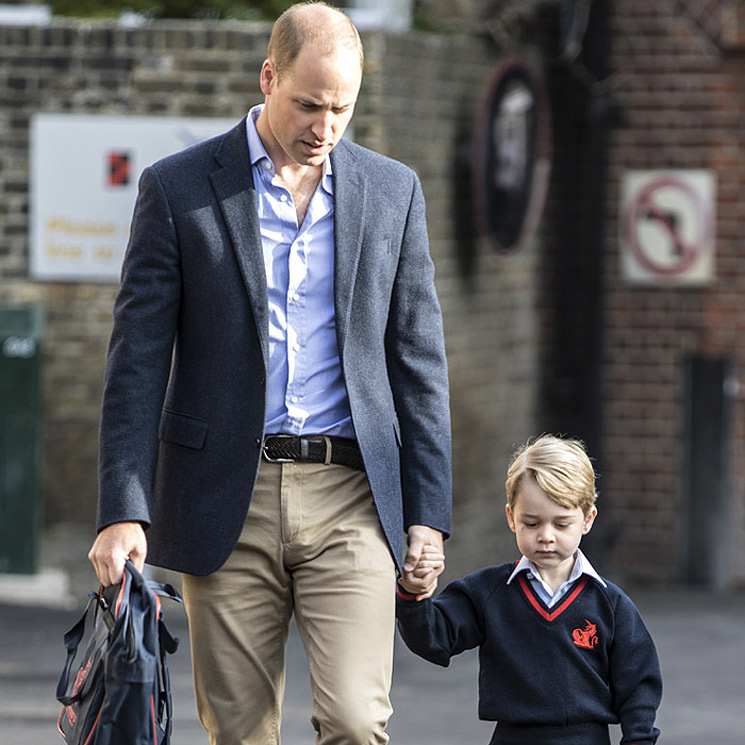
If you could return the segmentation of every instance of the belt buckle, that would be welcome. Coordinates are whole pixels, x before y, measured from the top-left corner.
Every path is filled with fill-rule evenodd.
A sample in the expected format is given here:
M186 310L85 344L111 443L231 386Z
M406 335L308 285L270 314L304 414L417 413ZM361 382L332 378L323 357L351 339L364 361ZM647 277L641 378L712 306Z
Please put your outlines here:
M291 463L296 461L292 458L275 458L270 456L267 451L267 441L269 438L276 439L293 439L294 435L284 434L278 434L269 435L265 437L262 449L262 453L264 457L268 462L277 463Z
M320 443L325 445L325 453L323 463L328 466L331 462L332 456L332 445L330 437L323 435L298 436L282 433L267 436L262 447L262 453L267 462L284 463L304 462L309 460L308 455L308 443ZM298 439L300 446L300 457L296 459L294 458L275 458L268 455L266 440L270 438L279 439Z

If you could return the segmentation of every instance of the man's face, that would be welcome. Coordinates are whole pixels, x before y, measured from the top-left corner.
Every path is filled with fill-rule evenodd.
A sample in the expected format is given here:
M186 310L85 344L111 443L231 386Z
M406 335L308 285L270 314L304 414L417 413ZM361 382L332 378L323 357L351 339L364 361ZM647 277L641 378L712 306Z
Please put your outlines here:
M358 54L353 50L342 47L330 55L320 55L307 45L301 51L291 68L285 71L281 79L277 80L276 69L272 60L265 60L261 73L261 87L266 99L266 105L258 124L259 132L265 147L276 168L296 164L307 166L319 166L343 135L352 117L359 92L362 77Z

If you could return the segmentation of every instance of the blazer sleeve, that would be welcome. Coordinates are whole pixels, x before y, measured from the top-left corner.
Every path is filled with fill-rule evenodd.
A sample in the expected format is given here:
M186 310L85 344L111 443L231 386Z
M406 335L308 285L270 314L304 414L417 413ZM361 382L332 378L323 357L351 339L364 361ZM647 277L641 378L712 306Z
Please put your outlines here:
M418 177L412 171L411 190L396 279L394 284L386 340L388 371L401 433L401 464L404 528L420 524L436 528L448 536L451 526L451 438L448 379L442 315L434 283L434 265L430 255L423 193Z
M166 195L155 169L150 166L141 175L128 245L123 264L120 288L114 306L114 322L107 358L99 436L99 500L97 526L99 530L110 524L127 520L139 521L146 525L150 522L150 498L158 441L158 428L170 371L180 298L181 283L178 248L173 220Z

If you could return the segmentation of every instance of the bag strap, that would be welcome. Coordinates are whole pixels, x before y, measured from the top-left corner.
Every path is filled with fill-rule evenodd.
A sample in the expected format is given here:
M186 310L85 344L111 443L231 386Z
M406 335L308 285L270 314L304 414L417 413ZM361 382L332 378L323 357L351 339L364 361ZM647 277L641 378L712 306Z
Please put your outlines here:
M161 649L166 653L171 654L176 652L180 643L180 639L172 635L162 619L159 622L159 640Z
M172 585L151 580L146 580L142 574L137 570L131 560L127 559L125 563L125 569L130 575L132 579L132 589L140 591L145 587L160 597L170 599L176 602L182 602L181 596Z
M163 708L163 721L165 725L165 734L164 743L170 742L173 724L173 706L168 666L165 657L178 651L179 639L174 637L166 626L160 606L160 598L165 598L181 603L182 598L172 585L144 579L128 559L125 565L125 570L129 572L132 578L132 592L142 592L146 590L154 595L157 607L158 652L160 659L160 663L158 667L160 695L160 704Z
M85 610L78 621L64 636L64 643L67 653L65 664L57 685L56 698L65 706L71 705L79 699L79 693L71 696L67 695L68 686L73 663L86 629L86 622L92 614L93 618L90 622L94 627L100 612L109 629L113 623L113 619L109 610L109 606L101 592L90 591ZM94 603L95 607L91 608Z
M146 582L147 586L152 592L160 597L172 600L181 604L182 600L180 593L171 585L150 580Z
M64 636L64 644L67 651L67 656L63 671L59 680L56 692L56 696L63 704L68 705L62 698L67 698L66 693L72 665L78 648L83 636L85 628L85 622L88 615L91 604L97 601L97 597L96 593L91 591L89 597L86 607L81 617L78 621Z

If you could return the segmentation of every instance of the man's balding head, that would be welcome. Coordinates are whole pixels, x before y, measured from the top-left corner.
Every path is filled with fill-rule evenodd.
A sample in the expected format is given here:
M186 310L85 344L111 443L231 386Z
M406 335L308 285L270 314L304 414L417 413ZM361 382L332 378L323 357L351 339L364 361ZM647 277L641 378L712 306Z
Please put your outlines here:
M363 63L363 48L358 32L348 16L338 9L324 2L302 2L292 6L281 15L275 22L269 42L267 56L273 61L279 80L292 67L304 45L308 44L313 46L315 51L322 55L329 55L341 48L348 48L358 52L361 70Z

